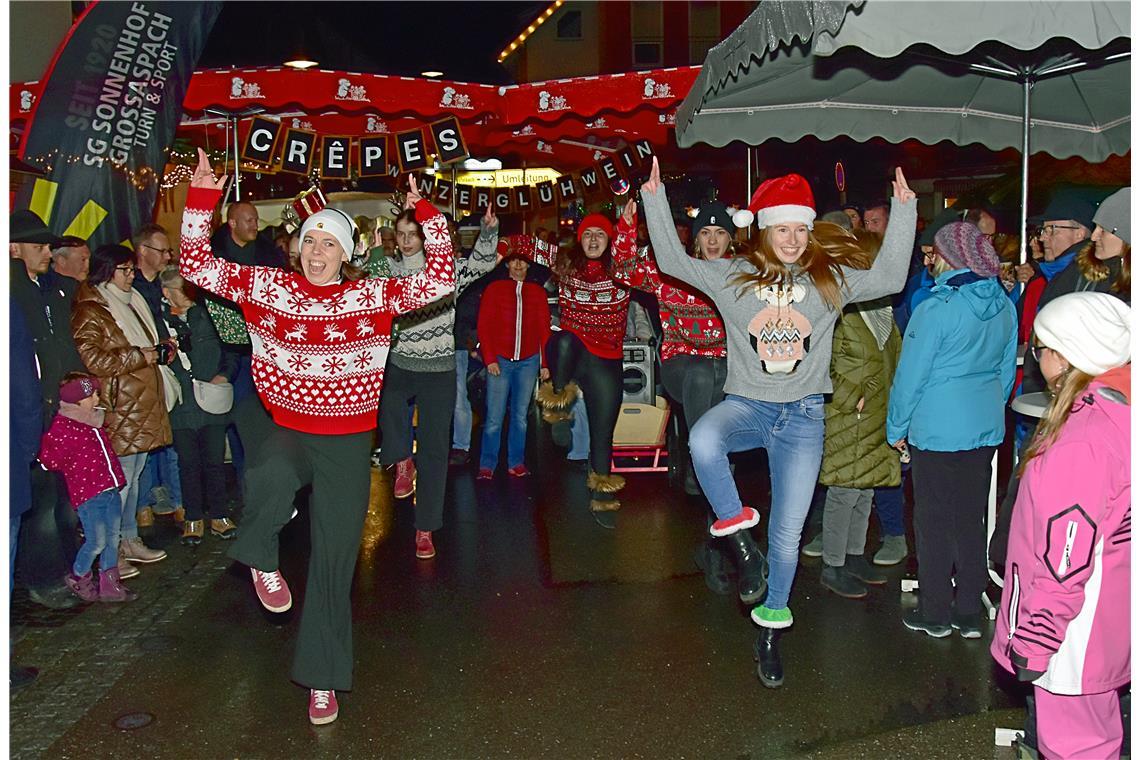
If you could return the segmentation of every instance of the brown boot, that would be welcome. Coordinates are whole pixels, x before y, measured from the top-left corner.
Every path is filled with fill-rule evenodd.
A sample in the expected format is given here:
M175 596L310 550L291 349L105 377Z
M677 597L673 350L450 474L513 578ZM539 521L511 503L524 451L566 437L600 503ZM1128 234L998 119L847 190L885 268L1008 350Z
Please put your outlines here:
M148 528L153 526L154 522L154 510L150 507L145 507L137 511L137 526L140 528Z
M625 480L623 476L611 474L599 474L591 471L587 478L587 487L591 494L590 509L595 512L614 511L620 509L621 503L613 495L624 488Z
M134 601L139 596L135 593L121 584L117 567L100 573L99 582L99 601L113 603Z
M552 382L547 381L540 384L536 397L536 401L542 410L542 419L551 424L562 421L571 420L572 414L568 411L575 402L578 394L578 386L572 382L568 383L559 393L554 390Z

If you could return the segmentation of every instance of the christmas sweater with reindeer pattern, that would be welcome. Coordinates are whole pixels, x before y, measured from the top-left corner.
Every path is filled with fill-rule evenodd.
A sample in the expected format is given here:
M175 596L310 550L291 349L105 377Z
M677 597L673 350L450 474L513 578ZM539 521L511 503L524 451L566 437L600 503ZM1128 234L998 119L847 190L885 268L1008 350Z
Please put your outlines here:
M615 279L636 289L655 294L658 300L663 337L661 345L661 360L666 361L679 355L686 355L715 358L723 358L727 356L726 334L720 315L705 295L688 284L661 274L648 247L639 255L635 239L637 223L636 216L632 224L626 224L624 218L619 220L618 231L613 248Z
M601 358L622 359L623 348L630 297L628 289L618 282L599 260L587 260L584 266L569 276L559 276L559 328L575 334L590 352ZM515 235L500 242L499 250L504 256L521 255L537 263L553 268L559 247L530 236Z
M239 305L248 326L252 349L252 375L259 394L277 425L314 434L351 434L373 430L390 346L393 318L446 296L455 290L454 260L445 217L425 200L416 205L416 217L424 229L427 261L420 273L402 279L370 279L319 286L311 284L303 275L274 268L241 265L213 257L209 241L210 216L222 193L215 190L191 187L187 198L181 230L181 272L188 281Z
M760 401L779 403L794 402L811 395L832 393L830 366L834 326L841 312L827 304L807 272L793 266L791 281L758 288L753 285L743 287L733 279L737 273L755 274L756 270L745 257L704 262L688 255L679 243L664 187L653 193L642 193L648 230L661 272L687 283L707 294L723 318L728 346L725 392ZM871 268L863 270L842 266L841 305L870 300L900 292L905 282L914 240L917 203L913 200L904 204L894 199L882 245Z

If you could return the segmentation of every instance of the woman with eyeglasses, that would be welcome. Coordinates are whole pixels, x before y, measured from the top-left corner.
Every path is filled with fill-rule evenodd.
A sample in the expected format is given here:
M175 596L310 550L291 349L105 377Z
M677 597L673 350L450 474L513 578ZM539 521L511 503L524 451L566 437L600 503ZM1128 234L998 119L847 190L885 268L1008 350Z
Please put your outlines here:
M128 561L145 564L165 559L166 551L148 548L139 535L136 512L139 496L139 480L149 452L173 443L168 413L179 397L178 381L167 365L174 359L176 347L169 335L160 335L144 296L132 287L136 272L136 254L122 245L103 245L92 254L88 279L77 290L71 321L76 346L88 370L101 380L100 403L106 413L106 429L128 483L120 492L122 501L121 523L118 529L120 548L115 580L140 574Z
M920 607L903 615L906 627L941 639L957 628L964 638L981 638L981 596L987 584L985 515L993 454L1005 434L1005 402L1013 385L1017 343L1015 309L997 279L999 260L989 240L972 223L954 222L941 228L934 237L935 285L929 297L919 305L908 325L889 400L886 428L887 440L901 451L910 450L915 503L914 519L920 589Z
M1008 539L1008 558L1000 608L990 652L997 662L1021 681L1035 684L1029 710L1035 713L1036 749L1043 758L1114 758L1121 755L1123 733L1119 690L1130 684L1130 561L1131 557L1130 438L1130 307L1105 293L1080 292L1062 295L1044 307L1038 316L1033 350L1053 397L1021 462L1021 478ZM1098 231L1109 233L1098 213Z

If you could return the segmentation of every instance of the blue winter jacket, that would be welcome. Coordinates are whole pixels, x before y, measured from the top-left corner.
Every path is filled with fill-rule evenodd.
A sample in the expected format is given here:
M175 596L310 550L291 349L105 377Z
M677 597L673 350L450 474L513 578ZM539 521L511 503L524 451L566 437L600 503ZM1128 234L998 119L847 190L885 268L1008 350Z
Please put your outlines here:
M997 279L983 279L963 268L938 275L929 297L920 303L909 321L890 396L887 421L887 441L893 443L904 438L918 449L934 451L962 451L999 444L1004 436L1004 404L1011 391L1016 369L1017 329L1016 311Z

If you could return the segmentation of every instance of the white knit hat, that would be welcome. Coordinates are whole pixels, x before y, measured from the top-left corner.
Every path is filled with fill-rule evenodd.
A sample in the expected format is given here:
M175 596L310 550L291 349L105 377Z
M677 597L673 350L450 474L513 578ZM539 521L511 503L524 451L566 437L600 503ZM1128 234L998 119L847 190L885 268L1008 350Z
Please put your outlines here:
M356 223L346 214L338 209L325 208L306 218L300 230L300 237L302 242L307 232L315 229L325 232L334 236L343 248L345 256L350 258L353 254L355 247L354 238L357 233Z
M1040 310L1035 320L1033 330L1042 344L1058 352L1075 367L1089 375L1095 376L1130 362L1130 307L1119 299L1106 293L1090 292L1076 292L1057 297Z

